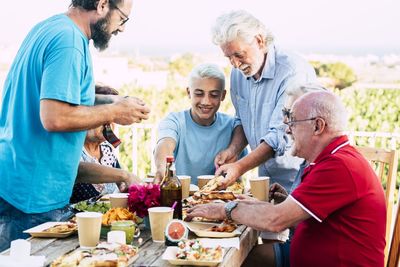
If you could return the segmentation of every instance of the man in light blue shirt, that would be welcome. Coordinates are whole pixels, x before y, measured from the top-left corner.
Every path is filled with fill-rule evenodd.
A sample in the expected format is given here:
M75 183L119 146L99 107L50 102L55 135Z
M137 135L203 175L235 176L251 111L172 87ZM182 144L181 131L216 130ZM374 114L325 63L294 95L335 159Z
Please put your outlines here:
M231 98L236 110L236 118L241 124L244 131L237 131L229 147L216 157L215 163L221 167L217 170L217 174L226 173L225 184L231 184L241 175L250 169L259 166L259 176L270 176L272 182L278 182L286 188L290 188L302 160L291 156L290 153L284 153L289 145L285 132L282 111L286 95L285 90L290 86L301 83L313 82L316 78L314 70L305 60L294 54L283 52L274 45L272 35L260 21L245 11L234 11L218 18L213 30L213 41L220 46L224 54L231 62L234 67L231 73ZM243 148L248 143L253 151L237 162L238 149Z
M160 182L165 172L165 168L166 164L165 160L167 155L174 155L176 164L176 171L177 175L187 175L191 176L191 183L196 184L198 175L211 175L215 173L214 158L220 151L228 147L234 130L240 124L232 117L223 113L217 112L226 95L224 74L216 65L210 64L201 64L193 69L189 76L189 86L186 90L191 103L191 109L178 112L172 112L165 119L161 121L159 125L157 146L155 150L156 180Z
M90 0L74 1L66 14L56 15L41 22L32 29L24 40L12 65L4 85L0 118L0 252L8 247L11 240L28 237L22 231L44 222L65 220L72 214L66 209L76 177L86 182L93 182L95 177L105 175L123 179L130 179L131 175L118 170L86 163L78 164L87 129L95 128L109 123L130 124L147 118L149 110L142 101L135 98L129 98L105 96L95 96L91 56L89 50L89 40L93 40L95 47L101 50L106 48L112 35L123 31L132 5L132 0L94 1Z
M227 173L223 182L224 187L233 183L244 173L258 166L260 176L269 176L272 183L277 182L289 190L299 169L302 159L291 156L290 153L284 153L290 144L285 134L286 127L283 123L282 111L285 100L287 88L302 83L313 82L316 78L314 68L303 59L296 55L282 51L274 45L274 37L266 28L264 24L246 11L235 11L219 16L212 30L213 34L213 42L219 46L234 68L231 73L231 96L236 112L236 118L241 124L243 131L236 131L228 148L217 155L214 162L218 167L216 175ZM239 150L249 144L252 151L244 158L238 160ZM288 266L288 262L279 257L276 249L274 262L276 266Z

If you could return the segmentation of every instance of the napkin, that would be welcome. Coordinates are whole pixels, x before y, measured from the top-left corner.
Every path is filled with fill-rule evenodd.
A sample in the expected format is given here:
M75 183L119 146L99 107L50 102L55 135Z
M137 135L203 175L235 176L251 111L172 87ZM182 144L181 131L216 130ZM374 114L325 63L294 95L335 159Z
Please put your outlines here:
M260 234L261 238L271 240L277 240L282 242L286 242L288 240L289 236L289 229L286 229L282 231L277 233L273 232L263 232Z
M0 255L0 267L24 267L28 266L31 267L43 267L45 263L45 256L32 256L18 257L14 257L7 255Z
M220 246L226 248L230 248L232 247L238 249L240 248L240 244L239 237L234 237L232 238L198 238L198 241L199 239L203 246L203 247L207 247L214 248L218 246Z

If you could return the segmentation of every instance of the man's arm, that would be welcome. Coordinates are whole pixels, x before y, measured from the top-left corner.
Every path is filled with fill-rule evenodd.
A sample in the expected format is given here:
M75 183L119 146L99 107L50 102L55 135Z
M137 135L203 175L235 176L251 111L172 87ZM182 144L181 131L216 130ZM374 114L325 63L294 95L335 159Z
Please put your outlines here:
M248 143L246 138L244 132L242 125L239 125L234 129L231 141L227 149L223 150L224 151L219 152L215 158L214 163L214 164L217 170L221 165L234 162L238 159L240 154L246 146Z
M249 226L257 230L263 231L278 232L282 231L289 227L296 225L297 223L306 219L310 218L310 215L306 212L291 198L288 198L280 204L276 205L266 202L258 201L240 201L237 207L232 211L231 216L235 222ZM201 217L221 220L226 219L224 207L225 204L207 204L205 205L200 205L188 210L187 217L189 220L194 217Z
M128 186L135 183L139 183L142 181L138 177L124 170L116 168L109 167L94 163L84 162L80 162L77 175L76 182L97 184L100 183L114 183L123 182L127 184Z
M116 102L109 104L93 106L73 105L58 100L44 99L40 101L40 117L44 128L49 131L77 131L95 128L104 124L115 123L123 125L128 125L136 122L140 122L143 119L148 119L149 108L144 105L142 101L132 97L122 98Z
M176 147L176 142L173 138L167 137L162 139L157 143L157 144L154 155L155 159L156 170L155 179L155 183L159 183L162 179L165 174L165 168L166 164L165 160L167 155L173 155L173 153Z

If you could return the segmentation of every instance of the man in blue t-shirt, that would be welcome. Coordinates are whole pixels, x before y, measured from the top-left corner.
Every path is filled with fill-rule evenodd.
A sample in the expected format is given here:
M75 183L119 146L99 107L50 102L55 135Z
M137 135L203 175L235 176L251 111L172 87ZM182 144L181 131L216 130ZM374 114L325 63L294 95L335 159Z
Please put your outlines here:
M5 82L3 91L0 119L0 250L5 250L13 239L28 237L21 231L44 222L64 220L71 215L66 207L69 201L75 179L84 182L91 182L99 175L121 181L131 182L132 178L127 172L100 166L91 167L92 163L78 164L87 129L95 128L105 124L116 123L125 125L147 119L149 110L141 100L133 97L126 98L118 96L95 96L91 56L89 50L89 41L93 40L94 46L100 50L107 48L111 36L123 31L132 7L132 0L79 0L73 0L67 13L53 16L36 25L25 38L11 67Z
M166 156L170 155L174 155L176 164L176 175L187 175L191 176L191 183L196 184L198 175L212 175L215 173L214 158L218 153L229 145L233 132L239 124L235 122L234 118L224 113L217 112L226 95L224 74L216 65L210 64L201 64L193 69L189 76L189 86L186 90L191 103L191 109L178 112L172 112L165 119L160 122L158 132L158 142L155 150L156 180L160 182L165 172Z

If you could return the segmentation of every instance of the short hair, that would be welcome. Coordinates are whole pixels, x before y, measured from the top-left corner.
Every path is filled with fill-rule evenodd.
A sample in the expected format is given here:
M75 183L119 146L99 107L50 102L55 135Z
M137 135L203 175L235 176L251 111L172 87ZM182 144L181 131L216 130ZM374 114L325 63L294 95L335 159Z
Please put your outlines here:
M119 95L119 92L115 89L109 86L97 84L96 86L95 84L95 92L96 94L107 95Z
M302 96L299 100L306 100L305 107L304 107L307 113L307 117L309 118L322 117L326 122L328 130L334 132L342 132L346 130L347 124L347 112L345 107L339 97L333 93L328 91L321 91L317 92L311 92L306 94Z
M316 83L308 83L304 84L294 84L290 86L287 87L286 92L287 96L292 96L299 97L307 93L312 92L324 91L328 91L329 90L324 87Z
M96 10L99 0L71 0L71 6L74 7L79 7L84 9L88 11L92 10ZM112 2L113 2L114 5L119 5L124 0L108 0Z
M219 81L221 88L219 89L224 90L225 88L225 76L223 72L217 65L208 63L202 63L204 64L200 64L193 68L189 75L189 85L190 87L194 79L214 79Z
M217 18L215 23L212 29L212 40L214 44L221 45L230 42L239 38L248 43L251 43L256 35L261 35L264 39L267 46L274 42L274 37L272 33L268 30L262 22L252 15L246 11L242 10L237 10L222 15Z

